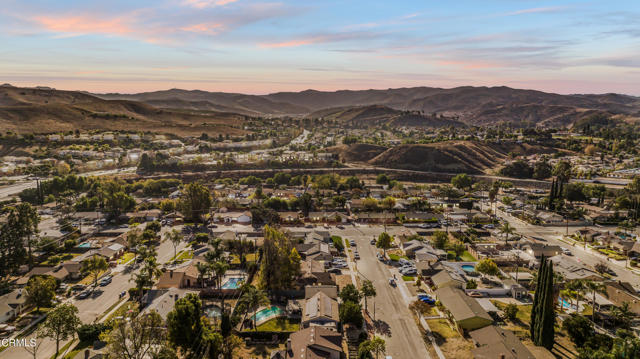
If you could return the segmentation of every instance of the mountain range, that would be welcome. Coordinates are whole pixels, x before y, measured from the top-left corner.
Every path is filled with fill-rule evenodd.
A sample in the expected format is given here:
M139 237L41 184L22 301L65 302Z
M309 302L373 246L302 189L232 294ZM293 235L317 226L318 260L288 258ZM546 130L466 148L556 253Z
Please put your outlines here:
M330 92L311 90L260 95L175 89L134 94L95 94L79 91L65 91L42 87L20 88L5 84L0 87L0 128L22 132L47 132L80 129L100 129L149 130L182 134L219 133L237 135L244 133L242 123L247 117L274 116L285 116L327 119L344 123L348 127L368 127L374 125L440 127L449 126L510 124L519 127L535 126L554 127L569 127L576 122L594 116L628 120L640 119L640 98L621 94L581 95L564 95L503 87L460 87L449 89L425 87L353 91L347 90Z

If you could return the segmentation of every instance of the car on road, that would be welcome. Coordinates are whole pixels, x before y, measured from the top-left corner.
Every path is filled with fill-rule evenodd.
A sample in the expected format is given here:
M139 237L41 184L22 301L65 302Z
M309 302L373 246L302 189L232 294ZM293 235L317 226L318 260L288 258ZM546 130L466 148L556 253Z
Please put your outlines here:
M486 229L493 229L496 227L492 224L488 224L483 227Z
M78 299L85 299L89 297L91 293L90 292L89 290L85 290L76 295L77 300Z
M308 229L314 228L314 226L310 224L309 224L304 227L306 228L310 228Z
M392 277L390 278L389 279L389 285L393 287L396 287L396 282L394 278Z
M381 261L385 261L384 255L380 253L377 254L377 259Z
M360 256L358 252L356 252L358 251L354 252L354 258L356 259L360 259Z
M100 280L99 285L102 286L106 286L112 282L112 278L111 276L107 276Z
M371 240L370 243L372 245L376 245L377 242L375 238Z
M468 296L473 297L483 297L484 295L483 293L475 291L472 291L468 293L467 292Z
M352 239L350 241L349 239L349 244L352 246L356 246L356 242Z
M564 254L570 256L572 256L573 255L571 251L569 249L562 247L561 249L563 253Z
M340 229L344 229L345 227L342 225L337 225L336 228Z

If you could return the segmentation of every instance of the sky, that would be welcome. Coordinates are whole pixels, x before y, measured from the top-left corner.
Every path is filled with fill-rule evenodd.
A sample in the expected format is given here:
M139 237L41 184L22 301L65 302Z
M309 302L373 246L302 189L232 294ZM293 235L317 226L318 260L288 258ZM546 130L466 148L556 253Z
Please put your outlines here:
M612 92L640 95L640 0L589 1L459 0L452 1L352 0L127 0L94 1L90 0L0 0L0 82L21 86L51 86L59 89L130 93L176 88L261 94L283 91L356 89L409 87L506 86L560 93L603 93Z

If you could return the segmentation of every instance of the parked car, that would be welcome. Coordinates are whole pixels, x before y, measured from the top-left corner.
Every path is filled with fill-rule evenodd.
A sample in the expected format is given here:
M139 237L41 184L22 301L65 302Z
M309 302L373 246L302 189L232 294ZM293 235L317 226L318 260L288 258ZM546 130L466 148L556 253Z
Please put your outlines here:
M86 285L82 284L75 284L72 286L72 290L77 291L81 291L85 289L86 287Z
M573 255L571 251L568 249L563 247L561 250L562 250L563 254L570 256L572 256Z
M384 254L378 253L377 255L377 259L381 261L384 261L385 259L383 255Z
M349 239L349 244L352 246L356 246L356 242L352 239L350 241Z
M112 278L109 276L100 280L99 285L102 286L106 286L112 282Z
M466 293L471 297L483 297L484 295L483 293L475 291L471 291L473 292Z
M392 287L396 287L396 282L394 278L392 277L390 278L389 279L389 283Z
M88 290L86 290L81 292L75 297L78 299L85 299L89 297L90 293L90 291Z
M360 259L360 256L358 252L356 252L358 251L354 252L354 258L356 259Z
M428 304L433 305L435 304L436 300L432 297L426 294L425 294L422 293L417 295L418 300L419 300Z
M401 274L409 276L412 275L416 275L417 273L417 272L416 268L406 268L405 270L401 271Z
M337 225L336 228L340 229L344 229L345 227L342 225Z
M372 239L370 242L371 245L375 245L377 243L376 239Z
M329 273L338 274L342 274L342 270L339 268L334 268L336 267L332 268L331 268L326 271Z

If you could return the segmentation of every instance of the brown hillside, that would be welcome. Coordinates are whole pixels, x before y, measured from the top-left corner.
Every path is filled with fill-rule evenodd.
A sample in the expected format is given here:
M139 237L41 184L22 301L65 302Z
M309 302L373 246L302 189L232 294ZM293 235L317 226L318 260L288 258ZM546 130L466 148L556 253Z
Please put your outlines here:
M396 110L386 106L375 105L370 106L337 108L320 110L312 113L307 116L309 118L322 118L326 120L336 121L346 126L354 128L368 128L371 126L379 126L384 124L395 127L409 126L412 127L447 127L452 126L457 127L464 126L464 124L447 117L439 116L435 116L431 114L423 114L417 111L404 111Z
M344 160L346 162L367 162L374 158L388 149L386 147L370 144L358 143L360 144L343 145L330 148L327 151L338 154L340 160Z
M536 153L551 153L555 151L550 148L512 143L508 144L488 144L480 142L466 141L449 141L430 144L400 145L385 151L367 162L373 165L382 167L425 171L457 173L462 172L475 174L484 173L499 166L503 162L510 152L526 155Z
M240 135L245 132L242 128L243 116L238 114L210 112L206 113L191 113L159 109L145 103L121 100L104 100L84 93L71 91L60 91L51 89L0 87L0 129L22 133L48 133L61 131L86 130L109 130L148 131L170 133L181 135L198 135L205 133L212 135L223 134Z

